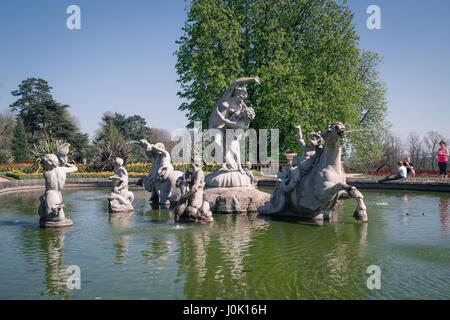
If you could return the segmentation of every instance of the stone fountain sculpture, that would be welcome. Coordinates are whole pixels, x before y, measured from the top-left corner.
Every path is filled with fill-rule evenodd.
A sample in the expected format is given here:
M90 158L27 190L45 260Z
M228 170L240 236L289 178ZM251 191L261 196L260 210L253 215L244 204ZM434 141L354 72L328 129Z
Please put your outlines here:
M144 180L144 186L145 190L151 193L151 200L153 203L157 203L165 205L169 205L179 198L178 190L176 187L176 181L183 173L180 171L175 171L171 163L170 153L164 148L164 144L161 143L151 144L144 139L140 140L140 145L145 148L145 152L150 159L152 166L150 173Z
M345 126L341 123L337 122L330 125L325 131L310 134L307 146L302 138L301 128L297 126L299 144L303 151L301 159L294 159L293 164L289 171L280 173L276 187L269 201L257 209L262 214L281 216L287 216L312 219L328 219L339 199L348 197L355 198L357 202L357 206L353 216L358 220L367 221L366 207L363 200L363 196L359 190L347 184L341 160L343 143L345 136Z
M240 212L255 211L255 209L271 196L269 194L256 190L253 186L251 176L247 174L241 166L240 149L240 140L243 134L249 127L250 121L255 118L255 113L253 109L247 106L244 101L248 95L246 89L238 86L240 83L251 82L260 83L263 81L258 77L249 77L235 80L224 93L216 104L212 112L209 123L209 129L215 129L212 140L216 147L216 149L223 150L222 165L221 169L206 176L205 179L206 187L205 192L206 198L214 212ZM234 129L233 134L230 135L227 129Z
M200 159L195 159L191 164L192 172L185 172L177 181L177 186L180 188L181 196L175 208L175 222L212 222L213 220L212 214L209 203L204 198L204 192L205 180L202 168L202 164Z
M134 197L133 193L128 190L128 174L127 170L123 166L123 159L116 157L114 163L114 170L115 174L108 179L113 180L113 187L110 195L108 199L109 203L109 211L112 213L125 212L129 212L134 210L132 203L134 201Z
M40 218L40 225L44 227L64 227L73 225L73 221L65 217L63 200L62 196L62 192L66 179L66 174L75 172L79 169L73 165L68 163L67 158L69 150L70 144L66 143L59 147L56 155L54 154L48 154L43 157L43 163L45 170L44 174L45 182L45 191L44 195L40 197L40 205L38 211Z

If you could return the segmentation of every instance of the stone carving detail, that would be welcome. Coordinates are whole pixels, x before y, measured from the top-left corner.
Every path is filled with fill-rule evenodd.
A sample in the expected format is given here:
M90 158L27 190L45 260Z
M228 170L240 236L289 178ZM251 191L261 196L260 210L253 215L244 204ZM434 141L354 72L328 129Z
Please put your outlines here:
M180 188L181 196L175 208L175 220L178 222L209 222L213 221L212 213L210 210L210 206L208 202L204 200L204 194L203 189L205 185L204 179L204 175L202 168L201 160L196 160L191 164L192 172L187 172L177 179L177 186Z
M247 162L245 168L244 166L243 170L245 173L249 178L252 186L254 186L254 183L255 181L253 173L251 172L252 164L249 162Z
M62 195L62 191L64 187L66 179L66 174L75 172L79 169L73 165L68 163L67 158L69 150L70 144L66 143L59 147L56 155L54 154L48 154L43 157L43 164L45 169L44 173L45 183L45 191L44 195L40 197L40 205L38 211L40 218L40 225L46 227L61 227L70 226L73 224L72 220L65 217L63 200Z
M183 173L180 171L175 171L171 163L170 153L164 148L164 144L160 143L152 144L148 143L145 139L140 140L140 145L145 148L145 152L150 159L152 166L150 173L144 180L144 186L145 190L151 193L151 198L152 202L166 205L170 205L171 200L176 201L179 197L178 191L176 187L176 181Z
M248 95L246 89L238 87L239 83L250 82L262 83L262 80L258 77L251 77L247 78L241 78L234 81L224 93L216 104L212 112L209 123L209 129L216 129L212 139L216 146L223 151L222 168L206 177L206 185L213 187L243 187L252 185L250 179L241 167L240 150L239 140L244 132L248 129L250 122L255 117L255 113L253 109L245 105L244 101ZM227 129L236 129L235 134L231 136L227 136Z
M366 209L361 192L354 187L347 185L341 160L343 143L345 136L345 126L341 123L337 122L330 125L325 131L310 133L308 145L303 140L300 126L297 126L298 134L298 142L302 150L302 157L293 160L292 167L287 171L279 172L278 181L270 200L257 209L260 213L272 215L295 216L305 218L320 219L327 218L334 209L339 198L351 197L356 199L357 205L354 216L358 220L367 221Z
M113 186L110 197L108 198L109 204L109 211L114 213L117 212L129 212L134 210L132 203L134 201L134 197L133 193L128 190L128 174L127 170L123 166L123 159L116 157L114 163L114 170L115 174L109 178L113 181Z

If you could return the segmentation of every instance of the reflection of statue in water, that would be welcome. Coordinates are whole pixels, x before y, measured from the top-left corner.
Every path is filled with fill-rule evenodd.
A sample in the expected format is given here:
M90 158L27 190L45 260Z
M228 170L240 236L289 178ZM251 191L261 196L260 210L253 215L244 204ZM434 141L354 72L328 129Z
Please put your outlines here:
M176 233L180 246L178 262L178 275L184 279L184 298L189 299L232 299L237 296L252 297L255 293L253 284L255 279L252 275L256 275L252 270L252 262L265 257L267 253L272 254L274 250L278 253L276 245L262 250L257 244L259 239L268 235L265 231L269 229L269 223L264 219L259 219L256 213L250 214L224 215L214 223L201 228L188 228L181 232ZM214 270L214 276L208 277L210 270ZM224 287L223 283L229 284ZM215 252L220 252L219 256Z
M40 245L42 250L46 253L46 261L45 278L46 290L42 293L48 296L56 296L62 298L69 298L72 292L67 287L68 274L67 271L67 266L63 258L64 254L63 250L65 238L65 232L72 229L68 228L63 229L41 229L39 232Z
M442 197L441 196L439 205L440 217L440 221L442 225L442 229L445 231L447 231L450 218L449 211L450 200L448 198L444 198Z
M180 171L175 171L171 163L170 153L164 148L164 144L161 143L151 144L144 139L140 140L140 145L145 148L147 156L149 157L152 164L151 170L148 176L144 180L144 188L149 192L151 192L151 198L152 202L169 205L171 198L176 198L175 194L177 191L175 187L176 181L183 173Z
M309 147L305 149L302 157L298 159L289 172L282 175L269 202L257 209L264 214L273 214L318 219L328 218L331 211L333 211L339 198L350 197L357 199L357 207L354 214L355 219L366 221L367 216L362 194L354 187L347 185L341 161L342 153L342 147L345 136L345 126L338 122L331 125L319 135L314 133L310 138ZM299 131L299 145L306 145L302 142L301 129L297 127ZM324 149L320 147L324 138Z
M222 163L222 169L214 173L207 176L206 183L208 186L219 187L232 187L249 186L251 182L241 167L240 150L239 141L244 131L248 129L250 121L254 119L255 113L253 109L246 106L244 101L248 95L246 89L237 87L240 83L252 81L260 84L263 81L258 77L251 77L249 78L241 78L234 81L224 93L216 104L211 114L209 125L209 129L216 129L212 139L215 145L215 151L220 150L223 152ZM232 135L227 138L227 129L238 130Z
M201 160L195 159L191 164L192 172L187 172L177 180L177 184L180 188L181 194L179 201L175 209L175 218L177 222L209 222L213 221L212 214L210 210L210 206L208 202L204 200L204 194L203 189L205 185L204 178L204 174L202 170L202 165Z
M114 246L116 249L116 260L117 258L116 264L126 264L127 260L126 260L128 252L129 241L129 237L130 237L128 233L122 234L122 232L115 232L115 241ZM109 222L112 228L120 231L133 227L134 223L134 215L132 212L116 214L113 213L109 215Z
M114 170L115 174L109 178L113 181L113 186L110 197L108 198L109 202L109 212L128 212L134 210L132 203L134 201L134 197L133 193L128 190L128 174L127 170L123 166L123 159L117 157L114 161Z
M62 190L65 184L66 178L66 174L77 171L77 169L74 165L67 163L67 155L70 144L63 144L57 152L58 156L51 154L44 156L43 161L45 170L44 174L45 182L45 194L39 198L41 202L38 211L41 218L40 221L41 226L50 227L62 227L72 225L72 220L66 218L63 209L64 206L62 196Z

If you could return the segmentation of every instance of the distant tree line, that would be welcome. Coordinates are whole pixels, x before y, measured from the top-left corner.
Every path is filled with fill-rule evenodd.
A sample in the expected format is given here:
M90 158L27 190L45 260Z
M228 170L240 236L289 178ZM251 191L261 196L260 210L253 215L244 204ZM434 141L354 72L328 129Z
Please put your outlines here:
M429 131L422 137L416 132L410 132L405 142L402 142L400 138L396 136L389 131L384 132L378 132L379 136L377 144L368 143L365 153L358 151L354 151L345 157L345 166L347 171L364 172L396 168L396 162L409 156L414 164L416 170L437 170L437 157L436 153L439 148L439 142L443 140L448 144L448 140L440 133L436 131Z
M129 116L119 113L105 112L92 142L89 142L88 134L82 133L76 124L76 120L69 112L70 106L57 102L53 97L48 82L39 78L28 78L20 83L17 90L13 90L11 94L18 99L8 107L11 108L0 113L0 162L24 162L31 161L39 163L41 157L48 153L54 153L59 144L66 142L71 144L71 160L75 162L90 162L103 157L108 159L98 165L104 169L112 169L109 163L113 156L121 156L130 161L147 161L145 153L138 145L137 141L144 138L154 143L162 141L170 151L174 144L170 139L170 134L168 130L148 127L145 119L138 115Z

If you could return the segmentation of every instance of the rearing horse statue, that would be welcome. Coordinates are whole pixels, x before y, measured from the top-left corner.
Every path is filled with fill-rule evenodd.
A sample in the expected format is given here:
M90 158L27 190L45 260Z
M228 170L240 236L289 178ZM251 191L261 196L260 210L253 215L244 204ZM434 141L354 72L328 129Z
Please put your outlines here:
M324 131L320 133L324 143L323 149L317 149L316 154L312 153L316 159L305 159L312 163L308 168L303 167L301 160L296 166L295 162L289 172L282 175L278 182L270 200L257 209L261 214L297 217L311 219L328 219L330 214L334 209L339 198L355 198L357 202L357 206L353 216L358 220L367 221L366 207L363 200L363 196L359 190L354 187L347 184L341 160L342 152L342 148L345 136L345 127L340 121L332 124Z

